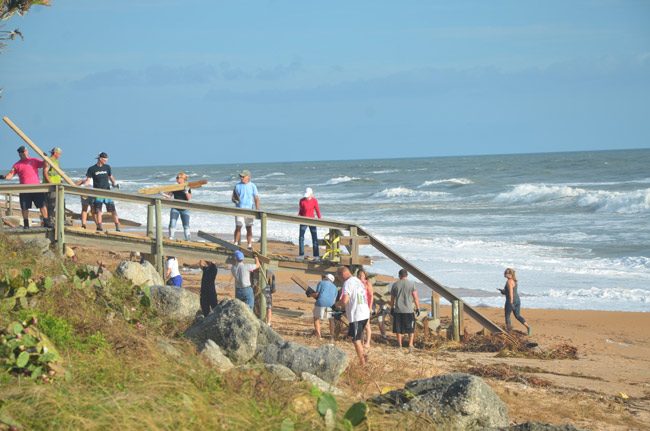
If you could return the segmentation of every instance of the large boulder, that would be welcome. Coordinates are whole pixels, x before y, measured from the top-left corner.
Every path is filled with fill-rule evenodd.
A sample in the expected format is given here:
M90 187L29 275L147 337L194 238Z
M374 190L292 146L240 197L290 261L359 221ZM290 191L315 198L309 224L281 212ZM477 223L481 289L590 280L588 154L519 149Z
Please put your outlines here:
M213 340L230 360L237 365L245 364L253 359L268 364L277 364L289 368L293 373L300 375L304 372L310 373L331 384L335 383L347 366L348 358L344 352L332 345L326 345L314 349L295 343L286 341L270 327L259 320L243 302L229 299L223 301L205 318L197 321L185 331L185 336L191 339L201 349L208 340Z
M447 429L460 429L464 430L507 427L509 423L507 407L482 378L462 373L453 373L409 382L403 390L397 390L373 399L374 404L388 404L398 408L428 415L441 426Z
M220 371L226 371L234 367L234 366L228 357L224 355L218 345L212 340L208 340L205 344L203 349L201 353L214 367Z
M116 275L120 276L129 280L135 285L144 286L155 286L164 285L164 280L149 261L144 261L143 263L127 261L121 261L116 270Z
M149 286L150 294L153 306L166 316L177 319L190 319L194 318L199 310L199 306L200 302L199 295L185 289L164 285L158 285L154 286Z
M44 237L27 237L22 240L26 247L35 249L39 254L44 254L50 251L51 242L48 238Z
M185 336L191 339L197 346L202 347L209 340L213 340L222 350L227 357L236 364L244 364L253 358L256 352L258 334L261 323L246 304L238 300L225 300L220 303L209 315L192 326L185 332Z

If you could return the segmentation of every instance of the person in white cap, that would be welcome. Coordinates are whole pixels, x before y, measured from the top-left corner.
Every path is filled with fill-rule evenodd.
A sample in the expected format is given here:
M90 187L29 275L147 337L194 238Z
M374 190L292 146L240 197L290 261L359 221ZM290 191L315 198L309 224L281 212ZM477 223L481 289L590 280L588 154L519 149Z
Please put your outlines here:
M260 210L260 199L256 185L250 181L251 175L250 170L244 170L239 173L240 181L234 188L231 199L237 208L251 209ZM252 228L254 221L254 216L236 216L236 225L234 233L234 243L239 245L241 240L241 229L245 224L246 228L247 247L252 250Z
M337 293L337 289L334 283L335 277L331 274L323 274L322 279L317 285L315 290L309 290L305 293L316 300L313 312L315 334L319 340L321 337L321 320L328 319L329 321L330 337L333 338L334 334L334 323L331 311L331 307L335 304Z
M312 188L307 187L304 194L304 197L299 200L299 216L313 218L316 216L321 219L321 215L317 199L314 196ZM299 258L304 258L304 238L306 229L309 228L311 234L313 250L313 256L318 259L319 255L319 250L317 232L317 227L301 224L299 228Z

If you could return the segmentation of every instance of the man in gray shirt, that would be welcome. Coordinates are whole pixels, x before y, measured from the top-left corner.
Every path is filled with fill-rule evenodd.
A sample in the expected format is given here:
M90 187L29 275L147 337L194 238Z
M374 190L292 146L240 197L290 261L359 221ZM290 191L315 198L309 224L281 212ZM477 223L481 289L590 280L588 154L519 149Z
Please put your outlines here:
M413 351L414 334L415 324L415 316L420 314L418 297L414 282L407 279L409 273L404 269L399 270L399 281L395 282L391 289L391 297L390 304L393 321L393 331L396 335L400 351L402 348L402 342L403 334L409 334L409 346L408 344L409 353ZM415 314L413 307L415 303Z
M252 311L254 307L254 298L253 289L251 283L251 273L260 267L260 263L256 254L255 257L255 264L243 264L244 257L243 253L238 250L233 254L237 262L234 266L233 264L231 271L235 280L235 297L248 305Z

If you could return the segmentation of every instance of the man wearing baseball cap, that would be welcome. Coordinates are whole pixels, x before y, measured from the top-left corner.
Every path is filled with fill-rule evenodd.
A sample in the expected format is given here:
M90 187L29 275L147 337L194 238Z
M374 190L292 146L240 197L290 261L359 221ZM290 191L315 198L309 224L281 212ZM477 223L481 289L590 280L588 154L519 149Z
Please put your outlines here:
M316 299L313 311L313 317L315 333L318 339L321 339L321 320L328 319L329 323L330 336L333 340L334 334L334 322L331 311L331 307L335 304L337 293L337 289L334 283L335 277L331 274L323 274L321 280L316 287L315 291L306 291L307 295Z
M97 157L97 163L89 167L86 173L86 178L77 183L82 186L89 183L92 178L94 189L99 189L110 190L110 186L120 189L112 173L111 167L107 164L108 158L108 154L102 151ZM112 199L101 197L95 197L93 204L95 212L97 231L103 231L102 222L102 207L105 205L107 211L111 213L113 217L116 231L120 231L120 224L115 205Z
M240 182L234 186L231 200L235 204L237 208L253 209L260 210L260 199L256 185L250 181L251 174L249 170L242 170L239 174ZM236 216L236 225L234 233L234 243L239 245L241 241L241 229L245 224L246 228L247 247L252 250L252 228L254 221L254 217L250 216Z
M244 255L241 251L237 250L234 254L236 262L231 268L232 274L235 280L235 297L248 305L251 310L253 310L254 304L254 297L251 279L251 273L260 267L260 263L256 254L255 257L255 264L247 264L243 263Z
M40 184L38 170L44 166L44 162L39 159L29 157L28 151L25 146L20 146L17 150L20 160L16 162L6 176L0 176L0 178L10 180L17 174L18 175L20 184ZM20 193L19 197L21 210L23 218L23 225L25 229L29 229L29 210L33 205L39 209L43 219L43 225L46 227L52 227L52 223L48 216L45 193L40 192L38 193Z

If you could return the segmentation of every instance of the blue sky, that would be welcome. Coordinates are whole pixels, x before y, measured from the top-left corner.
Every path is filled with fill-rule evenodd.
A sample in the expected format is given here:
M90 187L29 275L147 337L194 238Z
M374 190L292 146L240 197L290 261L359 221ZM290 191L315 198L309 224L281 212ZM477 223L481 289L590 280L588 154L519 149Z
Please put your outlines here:
M4 23L4 30L20 28L26 40L12 42L0 56L0 112L13 120L44 150L59 145L64 149L63 165L81 167L91 164L98 151L107 151L114 166L348 159L616 149L650 147L650 1L328 1L230 1L112 0L72 1L54 0L52 7L35 7L24 17L15 17ZM15 160L19 139L4 123L0 127L0 166L9 167Z

